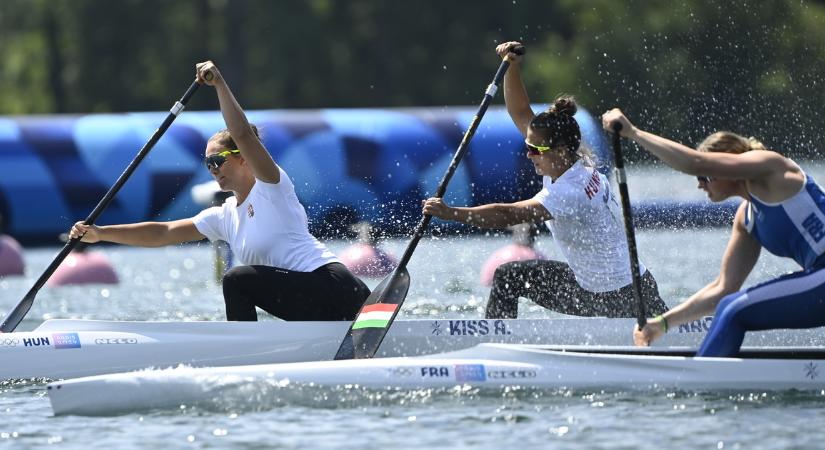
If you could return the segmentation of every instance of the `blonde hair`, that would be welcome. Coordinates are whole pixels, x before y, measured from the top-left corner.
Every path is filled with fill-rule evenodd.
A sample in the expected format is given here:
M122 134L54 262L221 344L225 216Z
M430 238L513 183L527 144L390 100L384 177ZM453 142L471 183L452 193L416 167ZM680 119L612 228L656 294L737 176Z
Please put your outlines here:
M738 154L753 150L768 150L760 141L753 137L746 138L733 132L724 131L720 131L710 135L703 140L697 148L698 151L709 152L722 152Z

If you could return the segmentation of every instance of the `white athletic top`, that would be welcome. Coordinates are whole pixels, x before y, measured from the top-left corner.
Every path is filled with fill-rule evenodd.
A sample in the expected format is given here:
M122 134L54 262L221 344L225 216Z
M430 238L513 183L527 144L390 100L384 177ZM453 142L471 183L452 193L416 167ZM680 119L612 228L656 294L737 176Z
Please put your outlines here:
M294 186L285 171L279 168L281 182L274 184L257 180L244 202L238 206L236 197L229 197L221 207L212 207L202 211L192 219L199 232L212 241L222 240L228 243L238 261L246 265L263 265L301 272L310 272L326 264L339 261L333 253L308 232L307 216L295 193Z
M608 180L604 175L579 160L554 182L547 176L543 177L543 188L534 198L544 206L553 218L546 222L561 252L566 259L580 286L591 292L605 292L619 289L632 283L627 242L620 207L612 193ZM640 275L646 270L640 261Z

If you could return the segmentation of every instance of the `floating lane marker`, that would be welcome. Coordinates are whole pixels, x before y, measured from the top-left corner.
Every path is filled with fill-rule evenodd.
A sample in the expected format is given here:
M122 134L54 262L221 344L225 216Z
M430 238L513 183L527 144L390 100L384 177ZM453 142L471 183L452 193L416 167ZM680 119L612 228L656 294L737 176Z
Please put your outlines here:
M352 328L352 329L373 328L386 328L391 318L400 305L394 304L377 303L365 306L361 310Z

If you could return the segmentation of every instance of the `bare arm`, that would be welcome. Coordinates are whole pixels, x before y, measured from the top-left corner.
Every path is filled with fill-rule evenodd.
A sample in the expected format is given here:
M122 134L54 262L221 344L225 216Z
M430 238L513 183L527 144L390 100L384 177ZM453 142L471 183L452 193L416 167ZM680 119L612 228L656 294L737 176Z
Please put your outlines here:
M424 201L423 214L428 214L445 220L449 220L485 228L502 228L523 223L533 223L551 219L550 213L543 207L539 201L532 199L511 203L499 203L483 205L472 207L451 207L438 198L431 198Z
M77 222L71 229L69 234L71 238L83 236L82 242L92 243L102 241L111 242L135 246L152 247L158 247L186 242L202 240L206 238L197 230L191 218L168 222L145 222L130 224L102 226L86 225L82 222Z
M256 135L251 127L243 110L239 104L217 68L211 60L197 65L197 75L199 81L215 87L218 97L222 114L230 134L240 150L243 157L249 165L256 179L275 184L280 181L280 173L276 164L269 153ZM206 73L211 73L210 79L206 80Z
M523 57L510 51L510 49L517 45L522 45L518 42L512 41L498 45L495 50L499 56L509 61L511 65L505 75L504 82L504 97L507 110L511 118L523 136L527 136L527 130L534 115L526 89L521 77L521 68L520 64Z
M758 180L765 179L775 172L783 173L787 167L785 158L774 152L747 152L740 154L736 154L721 152L698 152L681 144L641 130L633 129L629 137L667 164L677 170L692 175L702 175L719 178Z
M684 302L662 315L670 327L675 327L693 320L712 314L721 299L725 296L739 290L755 265L761 251L761 246L745 229L743 221L748 202L742 202L736 213L730 239L722 259L719 276L713 281L698 291ZM657 320L650 320L642 330L634 329L634 342L638 345L647 345L665 333L662 322Z
M777 153L764 151L748 152L737 154L721 152L698 152L687 146L654 134L636 128L618 108L609 111L602 116L603 127L607 130L612 130L612 124L617 122L622 124L621 135L631 139L648 151L676 170L692 175L700 175L721 178L755 180L765 180L773 174L782 174L787 170L797 170L788 160Z

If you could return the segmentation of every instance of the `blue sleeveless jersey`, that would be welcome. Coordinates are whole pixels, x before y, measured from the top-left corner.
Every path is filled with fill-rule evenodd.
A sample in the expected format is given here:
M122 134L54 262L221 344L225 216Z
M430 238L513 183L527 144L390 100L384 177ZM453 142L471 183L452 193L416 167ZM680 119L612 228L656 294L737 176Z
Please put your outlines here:
M825 262L825 257L820 258L825 252L825 193L812 177L806 174L806 181L803 188L792 197L776 204L763 202L751 194L745 217L745 226L763 247L775 255L792 258L805 269L822 266Z

